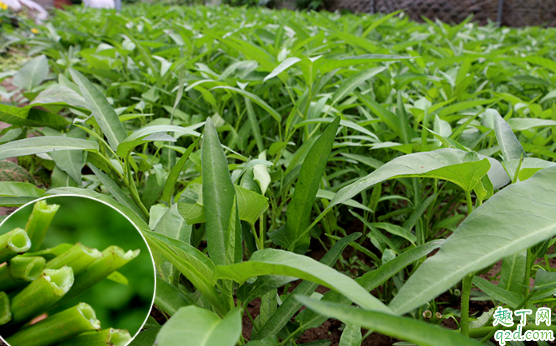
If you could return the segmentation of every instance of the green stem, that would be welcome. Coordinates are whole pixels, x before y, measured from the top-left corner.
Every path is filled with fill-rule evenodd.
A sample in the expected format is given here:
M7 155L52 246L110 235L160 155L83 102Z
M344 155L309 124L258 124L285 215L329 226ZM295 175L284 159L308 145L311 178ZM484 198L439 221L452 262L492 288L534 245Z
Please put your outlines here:
M465 193L466 195L467 207L468 217L473 211L473 205L471 197L471 193L468 191L466 191Z
M89 248L81 244L82 243L77 243L70 249L59 256L49 261L46 265L46 269L59 269L66 265L72 268L75 275L79 274L87 267L92 263L102 257L104 255L96 249Z
M129 158L130 160L129 154L125 161L126 163L125 165L128 178L126 183L132 198L132 199L139 208L146 218L149 220L150 216L148 211L142 202L139 196L132 174L131 167L129 167Z
M27 321L48 310L50 306L60 300L70 289L74 281L73 270L69 267L65 267L58 270L45 269L39 278L35 280L14 297L11 302L12 318L10 325L16 325Z
M10 304L8 295L4 292L0 292L0 326L10 322L12 315L10 307Z
M466 336L469 336L469 307L470 293L472 285L472 281L474 277L474 273L466 275L463 281L462 287L461 306L461 322L460 320L461 333Z
M124 252L119 246L110 246L102 252L103 256L92 263L88 266L80 273L75 277L75 281L70 291L57 303L48 309L52 310L58 307L86 291L93 286L107 277L113 272L117 270L139 255L140 250Z
M46 346L56 344L88 331L91 331L100 329L100 321L96 319L95 313L91 306L85 303L79 303L78 305L51 316L44 320L22 330L5 340L12 346Z
M34 204L32 213L25 227L25 229L31 241L31 246L30 251L37 251L41 246L49 226L59 207L59 205L54 204L49 206L44 199Z
M6 291L12 289L33 281L39 277L45 268L45 260L43 257L35 256L30 257L22 256L16 256L10 260L9 264L4 266L0 267L0 291Z
M99 331L87 332L79 335L57 345L60 346L97 346L101 345L124 346L128 344L131 339L130 333L126 330L123 330L110 328L111 329L107 329Z
M31 241L28 235L22 228L17 228L9 232L0 236L0 264L7 261L19 254L28 251L31 247Z

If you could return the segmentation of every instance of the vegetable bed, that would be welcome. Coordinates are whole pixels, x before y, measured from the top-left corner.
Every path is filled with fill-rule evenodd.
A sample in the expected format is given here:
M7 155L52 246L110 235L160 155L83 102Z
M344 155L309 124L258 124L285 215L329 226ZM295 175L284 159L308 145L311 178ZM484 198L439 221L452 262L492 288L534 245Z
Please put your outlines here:
M473 345L497 343L497 309L532 309L522 331L538 329L535 313L555 306L556 276L553 260L556 229L556 30L534 27L514 29L475 25L470 18L457 26L438 22L414 23L401 13L375 16L220 7L171 7L144 4L128 6L121 13L77 7L58 12L44 27L23 21L18 28L7 27L2 39L3 56L24 51L30 58L18 71L2 71L0 121L9 124L0 133L0 206L17 207L44 195L71 194L95 197L119 209L135 223L149 243L158 271L154 315L131 345L339 345ZM517 313L511 321L513 331L522 319ZM534 341L532 345L548 345L547 341Z

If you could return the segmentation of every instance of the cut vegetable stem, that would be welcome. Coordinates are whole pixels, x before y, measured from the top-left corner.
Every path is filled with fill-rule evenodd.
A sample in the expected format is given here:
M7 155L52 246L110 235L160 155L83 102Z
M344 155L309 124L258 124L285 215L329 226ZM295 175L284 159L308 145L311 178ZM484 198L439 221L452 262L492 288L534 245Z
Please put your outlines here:
M85 303L79 303L78 305L51 316L33 325L22 330L5 340L12 346L45 346L54 345L86 332L100 329L100 322L96 317L95 313L91 306Z
M19 254L28 251L31 247L31 240L26 231L20 228L16 228L8 233L0 235L0 264L7 261Z
M48 205L44 199L35 203L33 209L32 213L25 227L25 230L28 234L32 244L30 250L31 251L37 251L41 246L49 226L59 207L59 205L54 204Z

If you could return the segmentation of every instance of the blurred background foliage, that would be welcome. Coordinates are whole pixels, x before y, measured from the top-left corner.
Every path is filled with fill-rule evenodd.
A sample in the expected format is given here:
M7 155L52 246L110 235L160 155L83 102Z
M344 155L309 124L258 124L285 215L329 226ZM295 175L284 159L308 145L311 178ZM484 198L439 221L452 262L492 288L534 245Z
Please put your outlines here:
M47 198L47 204L59 204L60 207L52 222L44 242L42 248L50 248L66 242L73 244L80 242L86 246L98 249L102 251L110 245L120 246L124 251L140 249L140 255L118 270L130 281L127 286L106 279L54 312L60 311L73 306L80 302L86 302L93 307L104 329L110 327L128 330L132 336L139 331L150 311L154 292L154 270L151 256L144 240L135 227L121 214L113 208L95 200L76 196L62 196ZM33 208L33 203L18 210L8 217L0 228L0 235L17 227L24 228Z

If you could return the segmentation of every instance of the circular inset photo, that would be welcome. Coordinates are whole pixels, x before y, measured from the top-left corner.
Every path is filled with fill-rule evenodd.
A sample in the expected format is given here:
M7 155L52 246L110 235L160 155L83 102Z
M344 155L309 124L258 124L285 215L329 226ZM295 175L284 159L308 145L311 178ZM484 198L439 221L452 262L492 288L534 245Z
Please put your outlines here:
M127 345L145 324L153 303L155 288L155 271L152 256L143 237L135 226L122 214L107 204L91 198L65 195L49 197L26 205L16 211L0 224L0 335L10 346Z

